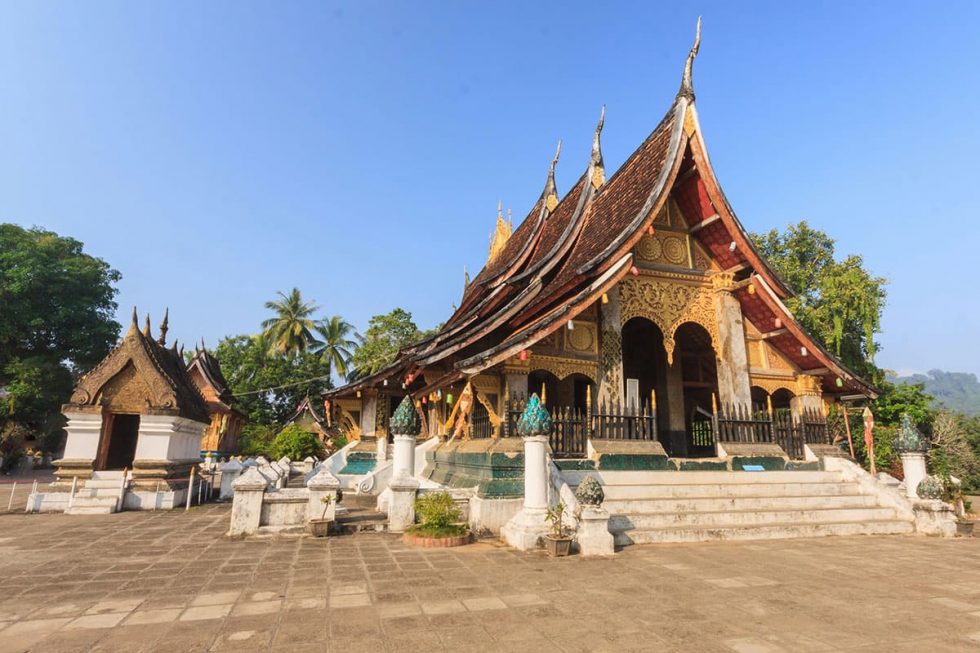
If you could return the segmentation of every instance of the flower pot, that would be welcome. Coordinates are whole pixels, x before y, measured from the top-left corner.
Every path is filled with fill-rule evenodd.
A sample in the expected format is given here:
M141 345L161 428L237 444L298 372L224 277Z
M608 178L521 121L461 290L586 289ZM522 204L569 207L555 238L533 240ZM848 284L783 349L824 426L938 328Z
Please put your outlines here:
M328 536L332 520L326 519L310 519L308 523L308 527L311 534L315 537L324 537Z
M563 557L570 555L572 541L572 537L558 537L551 535L544 536L545 547L550 557Z
M405 533L403 536L403 541L408 544L426 548L441 548L462 546L470 543L472 534L469 532L461 535L438 537L431 537L423 535L411 533Z
M975 522L968 520L957 520L956 532L957 536L964 537L973 537Z

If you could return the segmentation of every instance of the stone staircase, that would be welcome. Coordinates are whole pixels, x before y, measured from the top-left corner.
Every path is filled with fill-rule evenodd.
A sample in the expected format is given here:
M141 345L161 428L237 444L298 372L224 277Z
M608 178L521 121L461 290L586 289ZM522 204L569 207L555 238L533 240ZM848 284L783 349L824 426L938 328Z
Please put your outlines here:
M337 532L349 534L361 532L383 532L387 530L387 516L376 509L374 497L345 494L339 506L347 510L337 514L335 528Z
M124 492L122 487L123 471L98 471L92 473L92 477L86 480L81 488L77 488L70 507L66 510L66 514L107 514L116 513Z
M857 482L845 481L840 472L816 471L772 471L766 472L720 471L668 472L604 471L599 473L606 497L603 505L611 514L610 527L617 545L659 542L685 542L730 539L770 539L838 535L911 533L914 529L912 521L901 517L893 508L882 506L876 496L864 492Z

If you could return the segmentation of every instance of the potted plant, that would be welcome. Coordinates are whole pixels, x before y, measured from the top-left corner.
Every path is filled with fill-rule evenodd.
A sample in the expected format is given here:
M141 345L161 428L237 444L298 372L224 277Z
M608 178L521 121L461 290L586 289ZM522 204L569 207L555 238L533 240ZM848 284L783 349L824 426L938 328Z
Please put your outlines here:
M462 512L455 502L451 494L445 491L423 493L415 502L415 511L419 522L405 530L404 541L410 544L425 547L450 547L459 546L469 543L471 536L468 525L462 521Z
M964 503L961 483L953 478L948 477L943 479L945 492L944 500L953 505L954 511L957 517L956 526L956 535L962 537L973 537L975 522L968 518Z
M572 538L568 528L563 525L563 516L565 511L565 507L563 503L559 502L554 508L549 508L544 519L550 523L550 532L545 535L544 539L547 552L552 557L561 557L568 556L571 550Z
M322 496L320 501L323 506L323 511L320 519L309 519L309 530L314 537L326 537L329 533L329 531L332 520L326 518L326 514L332 502L332 498L330 494Z

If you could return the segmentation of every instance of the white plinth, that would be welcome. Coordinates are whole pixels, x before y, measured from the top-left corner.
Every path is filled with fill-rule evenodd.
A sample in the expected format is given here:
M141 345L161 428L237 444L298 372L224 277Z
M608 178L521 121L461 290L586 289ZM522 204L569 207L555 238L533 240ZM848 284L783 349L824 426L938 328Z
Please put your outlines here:
M541 537L549 531L546 519L548 505L547 436L532 436L524 438L525 474L524 504L521 511L501 529L501 535L508 544L520 550L528 550L538 547Z
M415 466L415 453L416 439L414 435L394 434L393 453L393 479L407 479L414 478Z
M907 496L912 499L918 499L917 487L927 474L925 454L921 452L900 453L903 466Z
M388 531L393 532L403 532L415 523L415 503L419 482L414 479L393 479L390 484L391 496L388 506Z
M614 554L614 536L608 531L609 513L604 508L598 507L584 506L580 515L576 539L580 554L584 556L601 556Z

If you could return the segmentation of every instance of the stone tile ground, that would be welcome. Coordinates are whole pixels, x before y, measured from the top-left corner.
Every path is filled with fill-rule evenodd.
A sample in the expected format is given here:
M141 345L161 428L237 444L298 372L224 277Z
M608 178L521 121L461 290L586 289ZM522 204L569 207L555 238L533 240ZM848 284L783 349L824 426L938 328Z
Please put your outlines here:
M228 522L228 506L210 505L187 512L129 513L108 516L0 515L0 653L91 651L348 651L721 651L747 653L786 651L959 651L980 648L980 539L944 540L913 537L865 537L784 541L629 547L611 559L549 559L541 554L521 554L488 542L450 550L420 550L407 547L393 534L365 534L317 540L307 538L234 541L222 537Z

